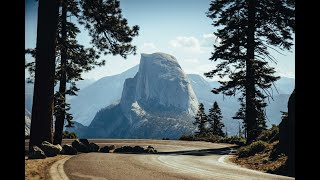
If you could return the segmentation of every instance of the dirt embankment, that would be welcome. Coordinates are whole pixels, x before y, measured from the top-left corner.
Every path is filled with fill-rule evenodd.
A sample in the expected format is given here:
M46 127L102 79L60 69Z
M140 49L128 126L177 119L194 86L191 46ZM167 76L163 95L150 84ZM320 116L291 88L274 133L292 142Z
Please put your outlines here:
M28 180L39 180L43 179L47 180L51 179L49 173L50 168L53 163L68 156L69 155L58 155L54 157L48 157L45 159L25 159L25 179Z

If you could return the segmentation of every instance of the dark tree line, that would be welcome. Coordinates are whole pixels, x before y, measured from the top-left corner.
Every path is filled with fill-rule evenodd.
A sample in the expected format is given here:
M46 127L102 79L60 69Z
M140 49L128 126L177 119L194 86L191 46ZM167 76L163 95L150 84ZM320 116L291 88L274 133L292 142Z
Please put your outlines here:
M34 88L34 95L32 111L31 134L29 147L40 144L44 140L57 144L61 144L63 127L66 119L68 123L67 126L72 126L72 116L68 111L70 108L70 104L66 103L66 95L75 95L78 90L75 82L81 80L81 73L92 69L96 66L104 65L104 60L100 60L101 52L105 55L109 54L116 55L120 55L125 58L129 55L136 52L136 47L131 44L133 37L138 35L139 26L129 27L126 19L122 17L119 0L101 0L97 1L89 0L67 0L59 1L49 0L47 1L39 0L38 17L37 45L35 49L27 49L25 53L29 53L35 58L35 62L29 63L26 66L30 71L35 83ZM67 18L73 16L79 23L86 26L92 39L92 48L86 48L78 43L76 39L77 35L80 31L78 27ZM55 124L54 139L52 138L53 116L53 111L56 119ZM55 83L59 83L59 90L55 95L53 88ZM69 89L66 88L69 83Z
M271 87L279 77L274 75L274 68L270 67L268 61L274 62L278 61L270 54L270 50L280 52L282 50L289 50L293 44L292 34L295 30L294 0L273 0L269 1L261 0L212 0L207 16L213 20L212 25L219 29L213 34L220 39L220 43L214 47L210 60L220 62L215 69L205 74L208 77L217 76L228 79L219 81L221 86L212 90L213 93L221 93L228 96L233 96L240 92L242 95L239 99L241 106L235 117L237 119L242 119L244 123L247 141L250 144L266 126L265 123L265 116L266 98L272 98L273 93Z

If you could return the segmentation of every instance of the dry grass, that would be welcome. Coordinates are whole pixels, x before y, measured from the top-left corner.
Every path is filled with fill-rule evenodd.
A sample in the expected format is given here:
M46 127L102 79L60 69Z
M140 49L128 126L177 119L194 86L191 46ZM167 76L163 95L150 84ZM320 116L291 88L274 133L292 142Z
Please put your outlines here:
M268 144L267 147L266 151L259 153L258 153L253 156L246 157L242 158L234 157L230 158L231 161L239 165L247 168L256 170L264 172L274 172L280 167L284 165L288 157L282 154L278 156L275 160L273 160L270 158L270 154L274 146L275 145L279 142L278 141L271 144Z
M25 179L28 180L33 180L50 179L49 170L52 164L57 161L64 158L69 155L58 155L54 157L48 157L45 159L26 159L25 162Z

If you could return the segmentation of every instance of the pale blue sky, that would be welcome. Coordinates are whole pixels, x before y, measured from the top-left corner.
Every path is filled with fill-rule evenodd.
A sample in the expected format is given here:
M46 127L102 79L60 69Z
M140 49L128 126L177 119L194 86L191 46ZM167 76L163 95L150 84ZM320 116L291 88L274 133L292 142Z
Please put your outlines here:
M209 7L210 0L120 0L120 4L124 17L127 18L129 25L140 25L139 36L134 39L133 44L137 46L138 50L137 55L131 55L125 60L119 56L114 56L110 55L106 57L107 61L105 66L99 67L88 73L83 74L84 78L95 79L110 75L118 74L138 64L140 59L140 53L147 53L162 52L170 54L176 57L184 71L187 73L194 73L202 75L215 67L216 63L209 61L213 49L214 37L212 33L216 30L211 24L211 20L205 14ZM26 4L25 43L25 48L35 48L36 32L37 10L37 2L34 0L25 0ZM291 51L282 52L285 56L272 51L272 55L277 58L279 64L270 63L271 66L276 68L278 75L295 78L295 69L294 46ZM81 28L83 32L78 36L81 43L86 46L90 46L89 42L90 38L85 31ZM29 56L26 61L30 60Z

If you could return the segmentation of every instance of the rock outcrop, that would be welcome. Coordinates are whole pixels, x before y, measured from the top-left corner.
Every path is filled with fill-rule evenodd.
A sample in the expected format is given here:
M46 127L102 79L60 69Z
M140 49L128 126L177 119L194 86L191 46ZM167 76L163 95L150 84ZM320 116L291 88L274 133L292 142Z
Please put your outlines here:
M152 54L142 54L138 72L133 78L129 78L125 80L120 103L106 107L98 112L83 136L89 138L165 138L176 139L183 134L191 133L196 129L192 124L194 116L197 110L198 102L190 83L186 75L181 68L178 62L173 56L162 53L156 53Z
M61 154L70 155L76 155L78 153L77 149L68 144L64 145L62 148L64 149L62 151L64 152Z
M38 147L36 146L34 146L29 149L28 159L45 159L46 157L45 153Z
M89 152L89 150L88 146L81 142L77 139L78 140L74 140L72 143L72 147L74 147L78 152L82 152L87 153Z
M60 152L62 149L60 145L54 145L46 141L43 141L41 145L40 146L41 150L43 150L43 151L47 157L51 157L55 156L60 153Z

